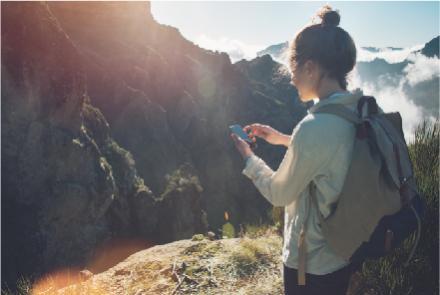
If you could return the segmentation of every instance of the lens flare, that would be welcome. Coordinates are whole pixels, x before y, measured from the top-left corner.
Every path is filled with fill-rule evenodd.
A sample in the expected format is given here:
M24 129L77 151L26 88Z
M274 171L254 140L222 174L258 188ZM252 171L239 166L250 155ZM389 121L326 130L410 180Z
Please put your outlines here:
M54 294L58 290L65 287L70 286L68 285L78 284L84 281L80 274L80 269L74 268L64 269L55 271L49 274L44 276L33 285L31 292L32 295L43 294Z
M74 267L53 271L45 275L41 278L33 285L30 293L33 295L52 294L58 294L58 290L63 289L63 294L109 294L104 288L96 284L93 280L89 280L95 274L103 272L114 266L136 252L152 247L154 243L147 240L137 239L113 239L100 245L95 249L94 254L88 263L86 263L85 269Z
M105 271L120 262L124 260L129 256L141 250L147 249L155 245L153 243L147 240L137 239L113 239L98 246L94 252L95 254L87 265L87 269L94 273L99 273Z

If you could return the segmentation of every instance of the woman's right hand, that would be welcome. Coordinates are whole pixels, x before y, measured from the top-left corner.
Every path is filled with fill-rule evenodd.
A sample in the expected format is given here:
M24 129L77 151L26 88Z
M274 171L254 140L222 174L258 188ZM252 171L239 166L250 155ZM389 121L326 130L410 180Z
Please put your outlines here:
M275 145L283 145L287 147L290 141L290 136L282 133L267 125L263 125L258 123L254 123L243 127L244 132L248 132L250 138L253 140L255 136L259 137L263 139L269 143Z

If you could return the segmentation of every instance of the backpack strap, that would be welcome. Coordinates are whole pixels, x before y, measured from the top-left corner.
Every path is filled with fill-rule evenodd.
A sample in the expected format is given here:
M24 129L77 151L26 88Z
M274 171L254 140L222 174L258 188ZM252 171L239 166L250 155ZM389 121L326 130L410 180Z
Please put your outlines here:
M372 114L377 114L378 112L378 106L376 101L374 97L372 96L362 96L359 100L357 107L358 113L359 115L360 113L361 118L364 118ZM366 104L367 108L364 108Z
M352 111L346 107L343 106L338 104L328 104L321 107L314 111L314 113L327 113L334 114L345 119L350 122L354 124L358 124L362 123L362 119L353 111Z
M312 182L310 186L310 193L312 200L313 205L314 205L317 210L319 218L320 223L322 224L324 222L324 218L319 209L318 204L316 193L316 185Z
M298 285L306 285L306 263L307 249L305 241L305 235L307 228L307 223L309 218L310 212L310 200L306 200L306 216L301 228L301 229L298 242L298 274L297 278L298 282Z
M298 285L306 285L306 281L305 277L306 271L306 258L307 250L305 240L305 235L307 227L307 224L311 210L310 201L316 207L321 224L323 225L324 219L319 210L316 194L316 188L315 184L312 180L309 185L310 194L311 196L311 201L309 198L307 201L306 217L304 222L301 228L298 244Z

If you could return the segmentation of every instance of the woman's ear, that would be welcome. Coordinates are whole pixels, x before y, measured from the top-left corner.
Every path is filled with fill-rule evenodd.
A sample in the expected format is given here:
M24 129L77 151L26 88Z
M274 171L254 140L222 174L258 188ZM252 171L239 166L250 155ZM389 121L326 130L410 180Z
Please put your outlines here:
M307 60L304 65L304 69L305 73L308 78L312 78L314 74L317 70L317 64L315 62L311 60Z

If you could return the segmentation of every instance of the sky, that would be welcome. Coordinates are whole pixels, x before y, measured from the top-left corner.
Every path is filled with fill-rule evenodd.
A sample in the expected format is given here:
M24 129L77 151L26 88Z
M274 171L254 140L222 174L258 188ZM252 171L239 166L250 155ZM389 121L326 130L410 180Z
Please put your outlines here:
M341 17L340 26L350 33L357 46L385 47L389 46L406 48L422 45L439 35L439 1L426 2L418 1L327 1L227 1L151 1L151 8L154 18L160 23L170 25L178 28L184 37L201 46L210 49L218 49L222 51L230 51L237 47L244 51L245 59L249 55L270 45L281 43L293 39L297 32L311 22L312 18L323 5L328 4L339 10Z

